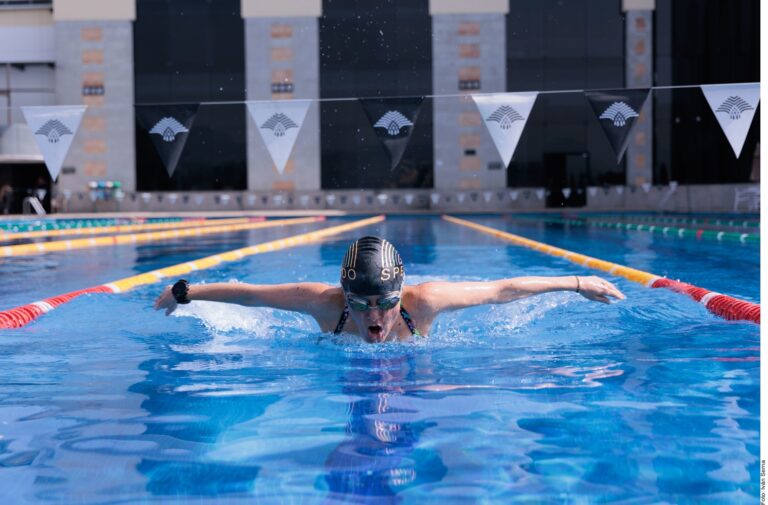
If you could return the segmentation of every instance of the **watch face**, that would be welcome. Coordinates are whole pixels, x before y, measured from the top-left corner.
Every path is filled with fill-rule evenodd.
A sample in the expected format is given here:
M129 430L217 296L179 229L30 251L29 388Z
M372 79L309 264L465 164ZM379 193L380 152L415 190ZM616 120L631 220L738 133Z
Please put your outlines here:
M186 281L179 281L173 285L172 289L172 293L174 297L177 301L185 300L188 292L188 285Z

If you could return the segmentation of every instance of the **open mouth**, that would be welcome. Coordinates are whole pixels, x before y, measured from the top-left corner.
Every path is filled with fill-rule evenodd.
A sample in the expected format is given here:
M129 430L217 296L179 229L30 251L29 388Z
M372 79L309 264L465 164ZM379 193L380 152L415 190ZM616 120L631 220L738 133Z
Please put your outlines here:
M377 342L381 341L383 338L383 328L379 325L372 325L367 327L368 331L369 340Z

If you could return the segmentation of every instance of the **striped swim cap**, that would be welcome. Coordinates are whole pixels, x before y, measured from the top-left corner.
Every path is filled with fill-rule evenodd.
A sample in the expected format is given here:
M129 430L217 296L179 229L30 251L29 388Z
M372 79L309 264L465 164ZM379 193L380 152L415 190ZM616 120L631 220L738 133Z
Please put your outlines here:
M381 238L372 236L367 236L357 240L349 247L342 263L340 280L342 287L345 291L366 296L374 296L401 290L405 274L402 260L398 252L390 242Z

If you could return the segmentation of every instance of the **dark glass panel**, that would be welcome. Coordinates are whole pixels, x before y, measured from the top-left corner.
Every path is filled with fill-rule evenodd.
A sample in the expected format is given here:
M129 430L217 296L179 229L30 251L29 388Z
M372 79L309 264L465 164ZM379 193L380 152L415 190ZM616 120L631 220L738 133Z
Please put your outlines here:
M244 27L238 0L137 0L137 19L134 25L135 99L136 104L245 101L244 48ZM231 105L204 105L200 108L173 178L169 178L144 129L137 124L136 133L137 168L137 189L142 190L196 190L245 189L247 185L246 138L246 113L244 104Z
M421 96L430 94L432 89L431 26L427 0L410 0L406 3L383 0L324 0L320 27L320 92L322 98ZM321 108L322 189L431 187L433 170L432 107L430 100L425 100L408 147L400 164L395 170L391 170L386 152L376 137L358 101L323 102Z

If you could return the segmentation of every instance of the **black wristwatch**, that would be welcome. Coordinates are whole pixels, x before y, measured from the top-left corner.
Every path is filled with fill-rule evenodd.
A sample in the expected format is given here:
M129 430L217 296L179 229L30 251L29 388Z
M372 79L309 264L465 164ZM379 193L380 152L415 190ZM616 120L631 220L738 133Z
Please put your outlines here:
M171 291L174 298L178 304L188 304L192 301L188 297L189 286L189 282L185 279L181 279L174 284Z

